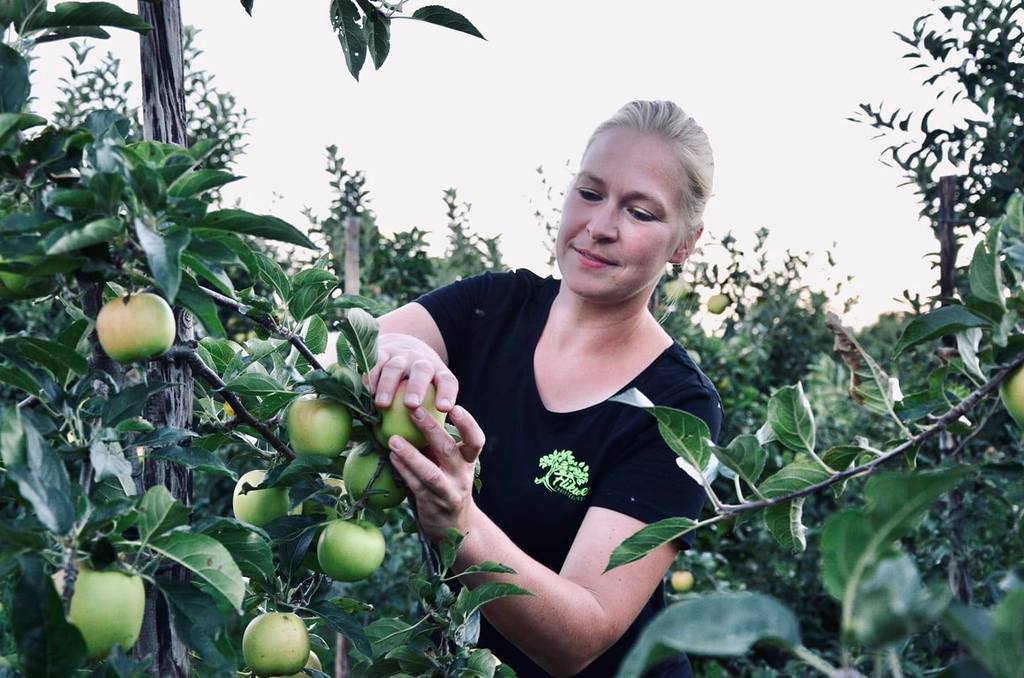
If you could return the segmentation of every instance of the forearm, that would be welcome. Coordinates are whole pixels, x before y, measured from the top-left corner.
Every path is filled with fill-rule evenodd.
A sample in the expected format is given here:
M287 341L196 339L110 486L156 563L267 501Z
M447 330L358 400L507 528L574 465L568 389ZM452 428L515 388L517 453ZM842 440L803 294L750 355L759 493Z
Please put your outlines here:
M532 592L532 596L511 596L488 603L481 612L494 627L536 663L555 676L569 676L577 673L615 642L607 630L610 626L600 603L589 590L555 572L529 556L518 547L484 514L474 507L474 515L456 560L455 569L460 572L487 559L513 568L517 574L478 573L460 577L462 583L471 589L485 582L508 582Z

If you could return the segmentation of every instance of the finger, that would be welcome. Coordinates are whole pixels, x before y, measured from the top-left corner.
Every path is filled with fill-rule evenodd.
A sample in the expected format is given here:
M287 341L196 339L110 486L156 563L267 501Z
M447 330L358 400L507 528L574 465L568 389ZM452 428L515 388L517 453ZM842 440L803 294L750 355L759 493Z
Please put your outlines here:
M436 371L434 378L436 390L436 397L435 404L438 410L444 412L449 412L455 404L458 391L458 381L454 374L446 368Z
M365 377L365 383L371 395L376 394L379 377L384 364L389 360L390 354L385 351L379 351L377 362Z
M437 456L437 460L442 467L449 469L454 469L457 461L460 457L457 443L438 421L431 416L424 407L418 407L411 412L413 422L420 430L428 442L428 451L433 451Z
M399 436L392 436L388 443L391 450L390 459L399 469L409 488L419 496L425 491L438 497L447 497L447 476L445 472L406 441Z
M412 409L418 407L424 400L428 386L434 375L435 365L428 360L424 359L417 359L412 364L409 370L409 377L405 387L404 396L404 403L406 407Z
M449 414L451 420L458 430L462 440L459 450L464 460L468 463L474 463L479 456L484 446L486 438L484 433L476 421L466 409L460 406L455 406Z
M407 359L401 355L391 356L382 367L377 385L377 390L374 403L379 407L388 407L391 403L395 392L399 384L404 377L408 367Z

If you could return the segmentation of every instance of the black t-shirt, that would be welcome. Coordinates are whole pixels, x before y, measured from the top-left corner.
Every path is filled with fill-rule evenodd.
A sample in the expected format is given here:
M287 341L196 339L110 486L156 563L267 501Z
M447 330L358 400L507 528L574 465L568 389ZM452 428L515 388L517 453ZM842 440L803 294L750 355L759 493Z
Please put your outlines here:
M598 506L617 511L647 523L674 516L698 518L705 499L705 491L676 464L677 457L660 436L655 418L640 408L607 401L577 411L558 413L547 410L538 395L533 368L534 351L561 281L522 269L512 272L482 274L439 288L415 300L430 313L444 340L451 369L459 381L458 403L472 414L487 437L481 456L481 491L474 497L478 506L521 550L558 573L589 507ZM674 343L621 391L636 387L655 404L684 410L704 420L716 442L723 414L718 392L678 343ZM660 585L623 637L578 675L582 677L612 676L645 624L665 606L663 589ZM502 636L482 616L479 645L488 648L522 678L543 677L549 675ZM684 656L652 675L676 678L691 675ZM692 544L692 533L683 538L684 546Z

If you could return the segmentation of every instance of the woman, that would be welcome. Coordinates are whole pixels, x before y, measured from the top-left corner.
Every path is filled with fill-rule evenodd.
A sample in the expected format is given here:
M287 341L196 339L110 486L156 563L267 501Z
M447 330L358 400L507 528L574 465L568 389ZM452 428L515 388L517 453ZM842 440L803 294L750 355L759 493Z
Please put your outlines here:
M680 408L704 419L716 440L723 412L714 387L648 311L648 302L667 263L683 264L703 230L701 216L710 193L713 165L709 141L699 126L671 102L631 102L593 133L564 203L555 251L562 279L541 278L526 270L477 276L440 288L381 318L378 363L368 378L377 406L388 406L400 382L408 379L403 401L431 443L425 455L396 435L389 441L390 459L415 496L425 532L438 541L451 526L466 536L455 563L458 571L487 559L512 567L516 575L476 574L462 578L471 588L488 581L509 581L534 593L493 601L484 607L479 642L523 676L612 676L644 624L663 606L662 580L683 543L664 545L635 563L604 573L612 549L646 524L670 516L698 517L704 500L704 491L677 466L652 417L641 409L606 401L611 396L635 386L656 404ZM436 387L438 407L461 432L459 445L420 406L428 383ZM650 675L680 677L692 675L683 656ZM473 493L473 464L481 453L481 491Z

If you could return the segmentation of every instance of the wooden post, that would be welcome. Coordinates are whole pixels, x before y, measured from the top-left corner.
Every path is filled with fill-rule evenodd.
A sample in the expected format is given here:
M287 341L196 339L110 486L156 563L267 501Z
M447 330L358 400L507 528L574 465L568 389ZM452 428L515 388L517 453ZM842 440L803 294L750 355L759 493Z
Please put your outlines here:
M345 218L345 248L344 271L344 294L359 294L360 288L360 264L359 259L361 231L361 218L357 216L350 216Z
M940 294L947 299L956 295L956 259L958 247L954 231L955 224L954 207L956 202L957 176L943 176L939 182L940 205L937 233L940 244ZM944 514L951 547L947 568L948 583L954 596L963 604L970 604L972 598L968 568L964 555L962 520L963 492L955 487L944 499ZM940 458L956 461L959 438L948 431L943 431L939 438ZM945 336L941 339L945 347L956 347L955 337ZM963 649L958 647L958 654L962 654Z
M137 13L154 28L141 38L141 62L144 132L145 139L187 146L186 131L181 18L179 0L165 0L156 3L139 0ZM190 675L188 650L175 631L168 606L155 588L147 585L145 614L141 634L133 652L135 657L152 657L154 674L166 678L186 678ZM148 367L148 379L173 385L150 399L146 406L146 417L155 425L192 429L193 380L189 364L151 363ZM165 485L174 498L187 505L191 504L192 477L189 471L183 467L162 461L146 460L142 475L144 488ZM177 330L175 345L181 345L195 340L192 316L180 307L174 307ZM179 566L170 566L157 573L180 581L187 581L187 571Z

